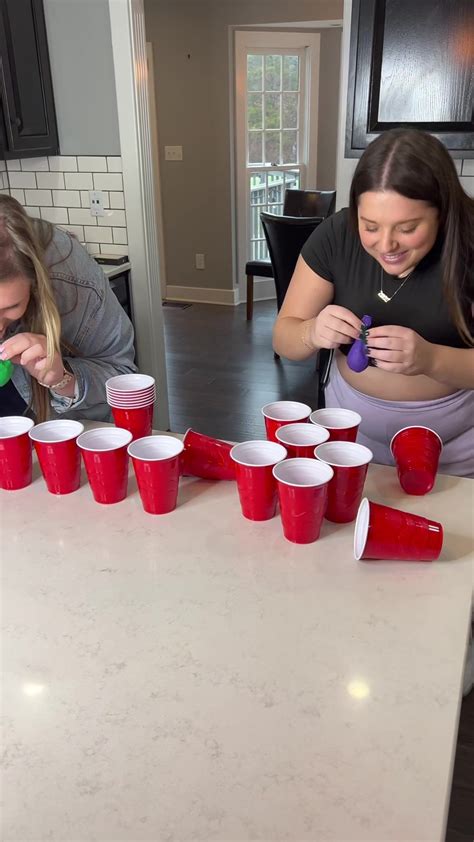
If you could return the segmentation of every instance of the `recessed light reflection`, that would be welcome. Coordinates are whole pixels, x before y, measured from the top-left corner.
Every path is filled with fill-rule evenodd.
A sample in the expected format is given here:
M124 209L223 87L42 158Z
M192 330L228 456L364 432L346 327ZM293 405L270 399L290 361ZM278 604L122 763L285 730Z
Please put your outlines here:
M370 687L366 682L362 680L357 679L350 682L347 686L347 690L350 696L356 699L363 699L367 698L370 694Z
M22 690L24 694L29 697L36 697L41 695L46 691L46 686L42 684L30 682L27 682L22 685Z

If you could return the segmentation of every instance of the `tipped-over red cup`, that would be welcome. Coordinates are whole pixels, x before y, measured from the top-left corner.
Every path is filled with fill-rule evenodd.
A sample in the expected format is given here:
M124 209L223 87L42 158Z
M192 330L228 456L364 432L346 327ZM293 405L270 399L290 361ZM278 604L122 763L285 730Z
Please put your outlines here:
M294 401L283 400L270 403L265 405L261 410L265 421L266 436L269 441L277 442L276 435L276 431L284 425L301 422L307 422L311 413L311 408L306 404Z
M434 485L438 468L439 460L443 445L442 441L438 434L429 428L422 426L411 426L399 430L393 437L390 444L391 451L396 464L401 487L407 494L416 495L423 495L431 491Z
M184 450L182 456L182 474L213 480L235 480L235 466L230 456L232 445L227 442L201 434L189 428L183 438Z
M289 458L314 458L314 450L316 446L328 440L329 436L329 432L324 428L319 425L304 423L292 423L279 428L276 432L276 438L287 450Z
M33 442L41 469L49 492L60 495L71 493L77 490L80 486L81 466L80 452L77 446L77 439L84 429L84 425L77 421L66 419L58 419L41 423L30 430L29 435Z
M325 518L333 522L340 523L347 523L352 521L356 518L362 495L369 464L374 456L368 447L352 442L340 441L334 441L322 444L315 448L314 453L317 459L332 467L334 474L328 486L328 503Z
M248 519L256 521L267 520L275 516L277 501L277 492L276 481L272 472L274 466L286 458L287 452L282 445L269 441L258 440L240 443L234 446L231 451L231 457L235 464L237 486L243 515Z
M330 466L311 458L292 458L280 463L273 470L273 475L277 481L283 531L286 538L293 543L305 544L315 542L319 537L327 502L328 485L333 476L333 472Z
M22 416L9 416L0 418L0 488L7 490L19 490L29 485L32 480L32 450L31 441L28 434L34 425L34 420Z
M132 439L132 434L127 430L114 427L101 427L82 433L77 440L77 445L81 451L87 475L94 499L101 504L112 504L122 501L127 496L128 472L128 457L127 448Z
M152 403L148 405L140 408L127 409L112 407L112 413L114 420L116 426L127 430L132 433L133 440L139 439L151 435L152 431L154 404Z
M317 410L310 414L310 419L311 423L321 425L329 431L329 441L356 441L358 430L362 419L358 413L344 408L334 407L336 408L326 408Z
M131 443L128 448L128 452L132 460L142 504L145 512L152 514L167 514L176 508L178 492L180 471L180 459L183 448L183 442L171 436L158 435L141 438Z
M354 536L354 555L357 560L366 559L417 561L432 561L438 559L442 550L443 538L443 528L441 524L421 516L378 504L364 498L361 502L355 525Z

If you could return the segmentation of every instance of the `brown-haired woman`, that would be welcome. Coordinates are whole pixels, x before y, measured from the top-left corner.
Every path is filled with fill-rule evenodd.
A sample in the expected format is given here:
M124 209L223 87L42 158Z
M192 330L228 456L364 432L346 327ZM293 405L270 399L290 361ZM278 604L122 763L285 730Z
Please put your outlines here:
M105 394L105 380L117 374L135 371L132 325L113 293L100 267L74 237L46 222L29 217L21 205L12 197L0 194L0 359L13 361L14 365L12 380L0 390L0 415L16 415L30 412L38 422L56 416L105 420L110 416Z
M444 473L474 477L474 354L472 334L474 257L474 203L462 188L450 155L437 139L422 131L397 129L385 132L367 148L356 168L351 187L350 206L325 220L314 232L304 246L274 329L274 351L291 359L306 359L321 349L336 349L325 396L327 406L351 407L362 416L359 440L370 447L377 463L393 464L388 444L393 434L406 425L420 424L434 428L444 442L440 468ZM351 342L359 336L362 315L373 317L367 344L372 364L359 374L351 370L346 359Z

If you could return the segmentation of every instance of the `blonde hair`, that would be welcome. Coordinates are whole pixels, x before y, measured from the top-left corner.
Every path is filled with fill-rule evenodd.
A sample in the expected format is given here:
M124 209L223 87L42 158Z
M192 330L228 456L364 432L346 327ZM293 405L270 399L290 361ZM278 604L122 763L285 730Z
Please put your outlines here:
M49 223L30 218L20 203L12 197L1 194L0 199L0 283L21 275L29 281L31 288L30 299L22 321L26 331L44 335L46 340L48 366L52 365L54 354L60 351L61 321L52 287L48 268L45 262L45 252L52 239L54 229ZM38 422L46 420L50 413L50 401L48 389L40 385L36 379L31 378L32 395L30 405Z

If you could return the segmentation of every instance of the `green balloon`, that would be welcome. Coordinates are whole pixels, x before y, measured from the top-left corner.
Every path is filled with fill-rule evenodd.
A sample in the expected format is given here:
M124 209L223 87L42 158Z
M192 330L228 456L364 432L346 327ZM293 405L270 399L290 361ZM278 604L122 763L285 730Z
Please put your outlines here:
M8 383L12 375L13 369L13 365L9 359L4 361L0 360L0 387L2 387Z

